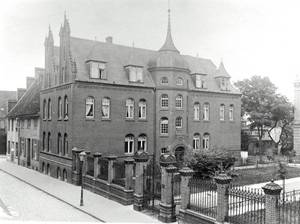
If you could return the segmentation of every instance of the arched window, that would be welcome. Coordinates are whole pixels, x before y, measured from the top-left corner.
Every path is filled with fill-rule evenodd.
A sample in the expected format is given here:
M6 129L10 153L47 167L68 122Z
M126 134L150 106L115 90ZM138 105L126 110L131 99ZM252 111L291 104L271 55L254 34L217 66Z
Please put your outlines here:
M201 134L198 133L194 134L193 139L193 149L197 150L200 149L200 135Z
M61 171L59 167L57 169L57 179L61 179Z
M47 104L46 99L44 99L43 104L43 118L44 120L48 117L46 117L47 115Z
M46 138L46 134L47 133L43 132L42 143L42 151L45 151Z
M146 119L146 101L143 99L139 101L139 109L138 113L139 119Z
M168 95L166 94L162 94L161 97L161 107L164 108L168 108Z
M166 77L162 77L161 80L161 84L163 85L167 85L168 83L168 78Z
M132 99L127 99L126 102L126 118L133 119L134 117L134 100Z
M175 99L175 106L177 109L181 109L183 106L183 99L182 95L177 95Z
M109 119L110 117L110 99L106 97L102 99L102 107L101 112L103 120L104 119Z
M51 120L52 110L52 108L51 99L48 99L48 103L47 114L48 120Z
M62 107L62 100L60 96L58 99L58 119L62 119L62 112L63 114Z
M210 135L207 133L206 132L203 136L203 149L209 149L210 143Z
M161 154L164 154L168 152L167 149L168 148L163 147L165 148L161 148Z
M232 121L234 120L234 106L232 103L229 108L229 120Z
M68 155L68 136L65 132L64 136L63 145L63 155Z
M51 173L50 164L47 164L46 172L48 176L49 175L50 177Z
M67 172L64 168L63 173L63 181L67 182Z
M68 118L68 110L69 112L68 107L68 98L66 95L64 98L64 119L67 120Z
M176 129L178 129L182 128L182 122L183 124L182 119L182 117L177 117L175 120L175 125Z
M182 86L183 84L183 80L180 76L178 79L177 77L176 84L177 85L178 85Z
M125 141L125 146L124 150L125 154L133 154L134 152L134 136L131 134L127 135L126 134Z
M61 133L58 133L57 144L57 152L60 156L62 152L62 138Z
M209 104L207 103L205 103L203 107L204 107L203 120L204 120L208 121L209 119Z
M139 136L138 139L138 151L141 150L146 152L147 150L147 138L145 134L143 134Z
M47 146L47 151L50 152L51 150L51 134L52 133L48 132Z
M161 134L166 135L168 134L168 118L164 117L162 119L161 117L160 124L160 130Z
M86 100L86 118L90 118L90 119L94 118L94 98L92 97L87 97Z
M221 103L219 111L220 115L220 120L223 121L225 120L225 106L226 105L222 104Z
M196 102L194 105L194 120L200 120L200 103Z

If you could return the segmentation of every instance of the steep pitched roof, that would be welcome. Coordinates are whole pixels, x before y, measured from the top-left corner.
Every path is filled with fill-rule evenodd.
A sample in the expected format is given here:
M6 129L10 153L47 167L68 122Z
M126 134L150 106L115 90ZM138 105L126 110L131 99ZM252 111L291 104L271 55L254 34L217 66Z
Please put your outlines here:
M39 114L40 108L40 90L41 88L39 82L35 81L30 87L24 94L21 98L8 114L7 116L10 117L33 116L35 116Z
M218 69L217 69L215 77L225 77L230 78L230 76L226 70L224 65L222 61L221 62Z

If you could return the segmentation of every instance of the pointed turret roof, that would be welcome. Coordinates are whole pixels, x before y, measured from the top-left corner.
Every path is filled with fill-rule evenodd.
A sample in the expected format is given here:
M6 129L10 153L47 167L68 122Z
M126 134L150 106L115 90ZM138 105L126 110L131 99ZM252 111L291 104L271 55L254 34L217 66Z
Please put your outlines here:
M161 47L159 51L170 51L174 52L179 53L178 49L175 46L172 38L171 31L170 13L170 9L168 9L168 23L167 34L165 42L162 47Z
M64 14L64 27L67 32L70 32L70 27L69 22L66 15L66 11Z
M52 31L50 25L49 26L48 36L49 40L53 42L53 36Z
M216 77L225 77L230 78L230 76L226 70L224 65L222 60L216 72L215 78Z

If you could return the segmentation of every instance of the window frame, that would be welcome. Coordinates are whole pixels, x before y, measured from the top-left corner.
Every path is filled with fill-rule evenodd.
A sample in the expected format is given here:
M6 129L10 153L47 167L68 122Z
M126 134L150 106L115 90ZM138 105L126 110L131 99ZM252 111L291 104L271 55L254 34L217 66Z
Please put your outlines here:
M111 101L109 97L104 97L103 99L102 97L101 104L101 118L104 119L110 119L110 110L111 104L110 100ZM104 114L104 111L107 110L106 112L107 115Z
M63 112L64 116L63 115L64 119L64 120L68 120L69 116L69 104L67 95L65 95L64 98L64 114Z
M140 150L144 150L142 151L147 152L147 136L144 134L140 134L142 135L139 135L137 142L137 148L138 152ZM139 146L142 146L142 142L144 146L144 149L141 149L143 148Z
M168 85L168 79L165 75L164 77L162 77L160 81L161 85Z
M179 86L183 86L184 85L184 81L182 77L178 77L176 80L176 85Z
M125 103L126 113L126 119L134 119L134 109L135 105L134 100L135 99L130 98L126 99Z
M203 145L203 149L208 150L209 150L210 146L210 134L209 133L205 133L203 136L203 143L202 141Z
M182 129L183 127L183 118L180 116L179 116L175 118L175 128L178 129Z
M168 94L162 94L160 98L161 98L160 103L161 108L166 109L169 107L169 98Z
M193 119L196 121L200 121L201 109L200 111L201 107L199 102L195 102L193 106Z
M204 103L203 108L203 120L205 121L209 121L210 119L210 104L208 103Z
M225 121L225 105L223 104L221 104L219 108L219 120L221 121Z
M229 107L229 121L234 121L234 106L232 103Z
M63 116L63 110L62 99L59 95L58 100L58 120L62 120Z
M126 154L130 154L131 156L134 152L134 135L130 134L125 136L124 147L124 153ZM131 143L133 144L130 144Z
M169 119L166 117L162 117L160 120L160 134L163 135L168 135L169 133L169 128L168 130L169 124Z
M178 109L182 109L183 107L183 96L180 94L178 94L175 99L175 108Z
M193 149L196 150L200 150L201 146L201 141L200 134L199 133L195 133L193 136ZM196 147L197 146L199 147Z
M94 97L90 96L88 96L85 100L85 118L88 119L94 119L95 115L95 101ZM89 110L88 111L88 107L86 106L91 105L92 110ZM88 115L90 112L91 111L92 115ZM91 100L90 101L90 102L87 101Z
M148 119L147 118L147 104L145 99L141 99L138 104L138 118L142 120Z

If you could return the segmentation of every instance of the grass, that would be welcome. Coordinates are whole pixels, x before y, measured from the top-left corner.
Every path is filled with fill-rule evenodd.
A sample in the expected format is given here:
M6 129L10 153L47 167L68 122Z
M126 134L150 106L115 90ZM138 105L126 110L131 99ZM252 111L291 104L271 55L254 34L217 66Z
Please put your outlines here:
M259 183L268 182L272 180L272 179L276 180L280 180L278 173L278 166L273 166L275 167L270 167L256 168L240 170L235 170L236 175L238 176L233 178L233 183L235 184L242 185L246 185ZM300 168L292 167L286 167L287 171L287 174L286 179L297 177L300 177Z

